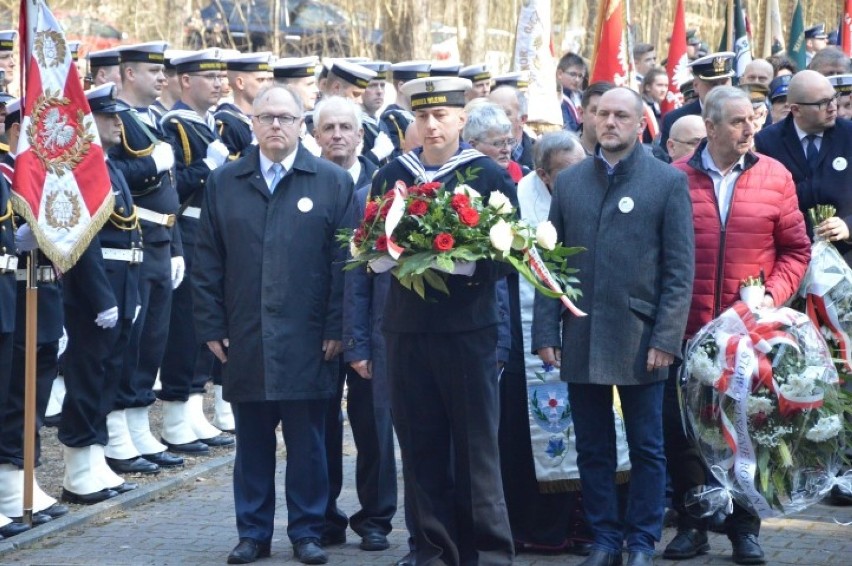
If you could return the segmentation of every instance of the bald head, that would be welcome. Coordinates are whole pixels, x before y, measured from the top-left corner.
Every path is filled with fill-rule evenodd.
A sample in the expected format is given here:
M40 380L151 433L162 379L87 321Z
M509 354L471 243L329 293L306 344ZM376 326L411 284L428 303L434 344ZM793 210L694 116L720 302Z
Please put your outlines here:
M789 84L787 100L796 125L804 132L810 134L820 133L835 125L837 114L837 102L835 91L828 79L818 72L811 70L803 70L793 76Z
M742 76L740 82L744 84L761 84L765 86L769 85L774 76L774 69L770 63L764 59L755 59L748 64L745 68Z
M824 75L812 70L803 70L793 76L789 84L788 95L788 102L792 104L796 103L807 102L818 100L824 97L821 95L829 96L835 92L828 79ZM816 90L821 93L819 96L815 95Z
M685 115L678 119L672 126L667 143L668 152L673 162L686 155L691 154L702 140L706 137L706 129L703 118L697 115Z

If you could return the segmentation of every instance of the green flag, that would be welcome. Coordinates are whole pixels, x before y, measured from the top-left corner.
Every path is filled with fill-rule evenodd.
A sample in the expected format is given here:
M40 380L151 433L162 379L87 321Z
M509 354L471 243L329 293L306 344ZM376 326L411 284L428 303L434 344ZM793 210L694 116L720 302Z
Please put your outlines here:
M788 47L787 52L787 56L796 63L797 67L801 70L806 68L806 56L803 13L800 0L797 0L794 11L790 27L789 39L787 43Z
M733 49L736 55L734 61L733 68L736 73L737 77L742 76L746 66L752 61L752 57L750 43L746 27L744 15L740 0L734 0L733 5L734 38ZM720 52L729 51L728 42L728 31L727 27L729 19L726 13L725 25L719 50Z

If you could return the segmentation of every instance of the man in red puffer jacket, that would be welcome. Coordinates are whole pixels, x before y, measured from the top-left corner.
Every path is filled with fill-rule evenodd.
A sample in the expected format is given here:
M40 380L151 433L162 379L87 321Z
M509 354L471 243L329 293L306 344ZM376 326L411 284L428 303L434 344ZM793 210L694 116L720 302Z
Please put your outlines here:
M764 307L781 306L796 292L810 260L810 244L791 175L780 162L751 151L755 130L750 100L744 92L732 87L717 87L707 97L702 110L708 137L692 154L672 164L687 174L690 194L692 200L696 250L693 295L686 331L687 339L739 299L739 282L750 276L765 275ZM684 494L690 489L707 483L707 473L697 449L683 433L676 389L678 369L672 369L664 397L664 425L666 454L673 487L673 505L679 512L678 533L665 549L664 558L687 559L709 550L706 522L690 517L684 510ZM739 564L763 564L764 556L757 539L761 520L734 503L734 513L727 518L725 526L732 544L734 561Z

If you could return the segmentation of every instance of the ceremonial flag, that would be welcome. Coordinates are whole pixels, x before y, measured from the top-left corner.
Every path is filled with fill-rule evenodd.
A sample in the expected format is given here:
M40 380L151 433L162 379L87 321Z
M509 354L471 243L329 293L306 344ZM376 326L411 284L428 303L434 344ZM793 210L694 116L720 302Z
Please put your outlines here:
M848 57L852 57L852 0L845 0L843 12L842 11L839 33L839 45L841 49L846 55Z
M804 25L803 12L800 0L797 0L795 6L791 23L787 50L787 55L796 65L799 70L805 69L807 65L804 31Z
M596 48L593 59L590 83L602 81L607 81L619 86L628 86L628 60L624 24L623 4L621 0L604 0L599 7L598 19L596 27L595 42Z
M15 211L26 219L38 241L40 248L61 272L67 271L75 264L111 213L114 201L104 153L92 115L61 27L42 0L22 0L20 17L21 60L26 79L21 91L25 93L22 108L21 134L18 145L12 195Z
M778 0L768 0L766 7L765 26L763 56L767 57L784 49L783 43L783 35L781 21L781 15Z
M728 7L733 6L733 50L736 54L733 66L737 77L741 77L743 75L745 68L752 60L750 41L748 35L744 16L740 0L733 0L733 3L729 2ZM719 51L728 51L729 40L728 37L729 32L728 28L728 24L731 20L726 8L726 24L723 33Z
M529 73L528 102L528 121L562 126L562 117L556 81L556 62L552 53L551 30L551 0L528 0L521 4L517 27L513 65L514 71L525 71Z
M670 44L666 69L669 80L669 87L665 97L661 104L661 110L663 114L680 107L683 103L683 96L680 90L680 85L692 79L692 75L688 66L689 62L687 52L684 0L676 0L673 28Z

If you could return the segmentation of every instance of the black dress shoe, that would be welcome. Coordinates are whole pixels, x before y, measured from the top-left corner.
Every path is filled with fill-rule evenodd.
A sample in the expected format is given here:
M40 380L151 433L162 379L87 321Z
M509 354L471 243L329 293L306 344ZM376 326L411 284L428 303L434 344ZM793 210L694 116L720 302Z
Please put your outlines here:
M579 566L620 566L622 563L622 557L621 553L611 553L601 550L593 549L587 559L582 562Z
M42 512L37 512L32 514L32 526L39 526L47 523L53 520L51 516ZM19 517L9 517L13 522L18 523L23 523L23 516Z
M89 494L77 494L69 491L63 488L61 499L68 503L87 505L95 504L118 495L117 491L110 489L104 489L100 491Z
M396 562L394 566L416 566L416 555L414 551L411 551L401 559Z
M589 556L592 550L592 544L588 542L583 542L573 541L565 550L566 553L578 556Z
M676 535L666 547L663 553L663 558L668 559L688 559L704 553L708 552L710 548L706 531L692 528L679 529Z
M140 457L125 459L115 459L107 457L106 460L111 469L118 474L135 474L154 475L160 473L160 467L144 458Z
M653 554L641 552L629 552L627 561L625 566L653 566L654 562Z
M389 548L389 543L386 536L380 533L369 533L362 537L359 547L360 549L366 551L381 551Z
M138 484L129 482L124 482L118 486L111 489L119 494L122 494L134 490L138 488Z
M184 466L184 460L182 457L173 455L165 451L157 453L149 454L143 454L141 457L163 468L178 467Z
M22 523L12 522L0 528L0 535L4 538L9 538L30 530L31 528L30 526Z
M216 447L230 446L235 444L235 440L233 436L230 436L225 434L221 434L214 437L203 439L198 439L207 446Z
M294 557L304 564L323 564L327 563L328 559L327 555L316 539L301 539L293 544Z
M55 519L61 517L65 515L69 512L69 508L66 506L59 503L56 503L38 513L49 515L52 519Z
M345 544L347 539L345 530L341 531L323 533L320 539L319 543L323 548L331 546L337 546Z
M207 444L197 440L192 442L181 444L172 444L161 438L162 443L166 445L169 451L177 453L196 454L205 454L209 453L209 448Z
M258 559L270 556L270 543L261 543L252 539L244 538L238 544L230 553L227 560L227 564L246 564L254 562Z
M57 413L59 414L49 416L45 416L43 420L43 425L47 427L54 427L54 428L58 427L61 421L61 413Z
M757 535L750 534L731 535L731 542L733 551L732 556L735 563L748 565L765 564L764 553L758 542Z

